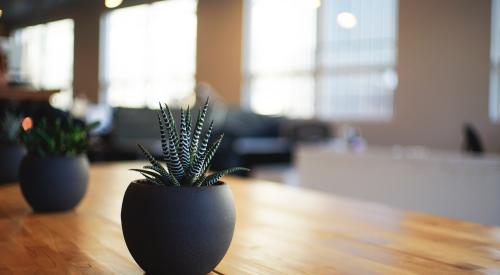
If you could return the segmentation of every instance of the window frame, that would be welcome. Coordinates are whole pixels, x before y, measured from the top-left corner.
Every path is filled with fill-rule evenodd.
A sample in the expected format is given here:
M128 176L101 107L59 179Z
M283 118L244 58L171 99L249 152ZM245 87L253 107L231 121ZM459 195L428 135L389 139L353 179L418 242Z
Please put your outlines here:
M9 47L17 46L21 46L20 51L13 51L9 48L9 56L16 54L17 62L10 60L8 66L9 70L9 74L14 70L18 77L24 77L22 72L23 54L25 50L23 46L23 33L29 28L39 27L42 31L40 49L45 53L43 57L46 57L47 39L47 32L50 26L56 24L69 21L71 29L71 61L68 82L60 87L52 87L43 82L47 82L43 79L47 79L45 71L45 58L43 58L41 63L37 67L38 74L42 76L39 80L29 80L31 85L36 89L53 89L60 90L60 93L59 93L50 98L50 103L56 107L66 110L71 109L74 101L74 85L75 77L74 73L75 65L75 26L76 26L74 18L66 17L54 20L30 25L16 27L9 35ZM19 40L19 43L12 40ZM20 78L22 81L28 80Z

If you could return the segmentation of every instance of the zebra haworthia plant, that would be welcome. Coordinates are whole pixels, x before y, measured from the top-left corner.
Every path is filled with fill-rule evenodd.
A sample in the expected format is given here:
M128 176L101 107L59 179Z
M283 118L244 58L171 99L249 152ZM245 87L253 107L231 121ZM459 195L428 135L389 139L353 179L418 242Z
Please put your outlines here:
M209 186L218 182L220 178L228 174L243 171L249 171L247 168L237 167L226 169L207 175L211 162L223 139L223 134L219 137L208 147L213 128L213 120L204 134L202 133L209 103L208 98L206 102L199 110L194 129L192 130L192 126L191 113L189 107L185 110L181 110L181 114L179 131L177 131L174 118L167 104L163 106L160 102L160 109L158 112L158 120L159 124L164 166L149 153L142 145L137 144L150 163L142 169L130 169L142 174L150 184L172 186Z

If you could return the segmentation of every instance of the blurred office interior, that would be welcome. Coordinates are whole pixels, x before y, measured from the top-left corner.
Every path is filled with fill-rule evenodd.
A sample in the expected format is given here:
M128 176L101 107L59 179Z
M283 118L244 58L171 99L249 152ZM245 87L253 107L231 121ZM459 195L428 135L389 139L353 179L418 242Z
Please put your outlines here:
M92 162L124 161L143 159L135 144L142 143L158 157L161 153L156 114L159 101L173 106L175 117L181 108L201 106L208 97L211 103L210 119L214 120L215 132L225 132L225 137L212 168L243 166L252 169L247 176L385 204L397 207L500 226L500 54L500 0L122 0L0 0L0 42L2 53L0 60L0 113L10 111L35 118L45 116L73 116L86 122L101 121L93 133L89 156Z

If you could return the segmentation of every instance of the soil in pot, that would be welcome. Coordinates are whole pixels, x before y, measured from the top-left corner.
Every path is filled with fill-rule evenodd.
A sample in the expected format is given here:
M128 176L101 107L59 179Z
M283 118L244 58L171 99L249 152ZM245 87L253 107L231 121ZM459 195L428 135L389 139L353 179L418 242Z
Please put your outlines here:
M89 163L86 155L72 156L61 156L39 157L31 155L27 155L22 161L20 168L20 184L23 195L26 200L35 212L47 212L64 211L74 208L81 200L86 192L89 173Z
M223 183L208 187L172 187L151 185L143 181L135 181L129 185L124 197L121 215L123 233L128 249L139 266L149 274L205 274L213 270L224 256L230 244L233 234L235 223L235 209L232 194L228 185Z
M21 145L0 145L0 183L7 183L16 182L19 180L18 176L19 172L19 168L21 161L26 154L26 149Z

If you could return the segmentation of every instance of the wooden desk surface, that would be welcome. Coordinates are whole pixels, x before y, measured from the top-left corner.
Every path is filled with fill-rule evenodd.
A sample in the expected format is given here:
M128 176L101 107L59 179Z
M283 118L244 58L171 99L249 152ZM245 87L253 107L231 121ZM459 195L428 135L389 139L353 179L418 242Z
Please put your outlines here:
M399 274L415 274L500 273L500 228L491 227L422 214L401 211L378 205L366 203L261 181L227 178L234 194L237 207L237 222L235 234L229 252L214 272L221 274L364 274L368 273ZM88 193L76 211L57 214L32 214L22 197L18 185L0 186L0 274L142 274L141 269L135 264L124 243L120 225L120 211L123 194L129 182L138 176L126 169L141 166L137 163L98 164L92 167Z

